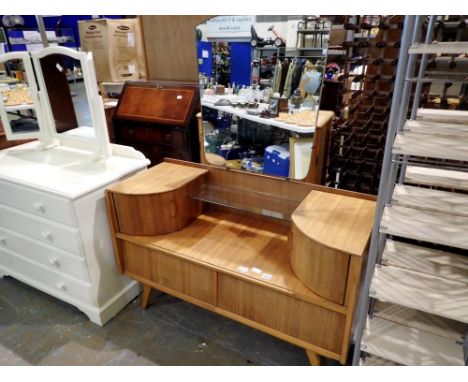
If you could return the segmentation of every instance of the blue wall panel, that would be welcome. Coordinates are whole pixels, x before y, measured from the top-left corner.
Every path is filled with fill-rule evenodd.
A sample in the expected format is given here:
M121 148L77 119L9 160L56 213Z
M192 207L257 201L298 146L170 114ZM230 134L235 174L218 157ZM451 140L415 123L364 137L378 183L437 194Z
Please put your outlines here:
M252 57L251 59L252 49L249 42L230 42L231 66L231 84L251 86L251 65Z

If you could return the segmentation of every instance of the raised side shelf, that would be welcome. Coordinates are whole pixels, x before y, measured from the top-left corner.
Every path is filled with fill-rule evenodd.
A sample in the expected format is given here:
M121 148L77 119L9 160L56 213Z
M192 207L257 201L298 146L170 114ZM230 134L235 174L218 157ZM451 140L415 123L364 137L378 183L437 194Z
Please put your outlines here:
M429 168L416 166L408 166L405 175L405 183L433 186L468 191L468 172L457 171L433 168Z
M416 120L407 120L404 126L404 132L410 132L420 134L445 135L461 135L465 134L468 135L468 125L465 125L457 123L450 123L436 122Z
M383 319L375 317L367 320L361 347L364 351L382 358L390 360L401 364L413 366L453 366L451 365L464 366L462 346L452 339L448 339L440 336Z
M468 195L444 191L430 189L405 185L396 185L392 197L392 204L400 206L414 208L423 210L432 211L468 217Z
M370 293L371 297L375 298L381 301L388 302L419 310L451 319L463 322L468 323L468 284L466 283L439 278L412 271L390 266L378 266L375 268Z
M462 256L447 252L436 250L392 240L387 239L381 262L382 264L414 271L428 275L454 281L458 281L468 283L468 257Z
M404 132L396 135L392 151L393 154L399 154L442 159L449 159L463 161L468 161L468 134L450 135L437 135L421 134L410 132Z
M397 206L385 207L383 214L380 228L380 232L388 234L412 239L441 244L458 248L468 249L468 237L467 233L468 225L468 218L459 216L454 216L442 213L425 211L416 209Z
M420 43L411 45L408 51L409 54L464 54L468 52L468 42L438 42L436 43L424 44Z
M430 333L449 339L456 341L462 341L464 335L468 329L468 325L460 322L423 312L413 309L390 303L379 301L376 302L373 308L373 316Z

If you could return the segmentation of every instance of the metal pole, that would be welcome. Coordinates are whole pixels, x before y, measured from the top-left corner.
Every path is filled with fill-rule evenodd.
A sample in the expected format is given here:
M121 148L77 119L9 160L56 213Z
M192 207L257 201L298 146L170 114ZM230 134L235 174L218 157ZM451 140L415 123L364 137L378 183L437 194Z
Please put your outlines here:
M42 43L44 47L48 47L49 45L48 39L47 37L46 30L44 25L43 16L36 16L38 27L41 37Z
M407 116L412 85L412 81L405 81L402 92L402 98L400 112L398 116L397 127L398 132L402 132ZM417 16L411 42L412 44L420 42L419 41L423 18L422 16ZM409 56L408 64L406 72L406 78L412 77L415 69L417 55L414 54ZM400 172L398 183L402 184L404 180L406 169L406 165L403 165ZM393 166L389 179L394 183L396 179L396 170L398 166ZM386 203L390 203L392 191L387 189ZM397 159L395 155L392 159ZM406 161L409 156L405 156Z
M378 249L380 245L380 236L379 229L382 215L385 204L386 189L388 186L388 177L392 164L391 158L392 158L391 150L396 132L400 103L400 96L404 81L406 71L408 50L412 33L414 28L415 16L405 16L404 24L399 55L399 66L396 77L390 115L389 125L387 133L385 149L379 186L379 190L372 234L367 265L363 285L360 294L360 302L357 312L357 323L355 339L355 347L353 357L353 365L358 365L360 357L360 345L365 325L367 314L369 307L369 299L368 294L378 253Z
M422 56L418 74L418 81L416 85L415 93L414 94L412 110L411 115L412 120L416 118L417 110L419 106L423 82L419 81L424 75L426 69L428 58L428 54L423 54ZM427 44L431 43L432 39L432 35L436 20L436 16L432 15L430 18L427 30L425 39L425 43Z

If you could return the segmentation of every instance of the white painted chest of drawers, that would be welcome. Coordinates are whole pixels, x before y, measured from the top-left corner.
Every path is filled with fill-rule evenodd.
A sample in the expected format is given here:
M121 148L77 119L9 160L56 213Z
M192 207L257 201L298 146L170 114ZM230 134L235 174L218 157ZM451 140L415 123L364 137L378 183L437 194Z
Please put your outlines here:
M104 191L107 186L146 167L149 162L141 157L127 157L114 154L105 159L95 160L87 153L64 147L58 147L35 151L38 141L0 151L0 276L11 276L75 306L87 315L94 322L102 326L139 293L138 283L118 274L116 270L105 204Z

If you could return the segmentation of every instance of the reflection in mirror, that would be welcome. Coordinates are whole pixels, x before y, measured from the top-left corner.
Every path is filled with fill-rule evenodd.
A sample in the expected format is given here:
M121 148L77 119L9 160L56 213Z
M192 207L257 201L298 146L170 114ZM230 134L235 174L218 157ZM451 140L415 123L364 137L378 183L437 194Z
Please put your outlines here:
M39 126L36 107L31 91L29 83L36 80L27 75L23 59L18 58L7 60L0 64L0 94L3 102L4 108L2 112L2 121L5 128L12 132L10 134L24 137L29 134L39 132Z
M197 54L202 108L201 135L201 146L205 148L201 159L209 163L263 174L301 179L306 178L309 172L315 129L317 125L321 91L326 62L330 24L327 20L314 16L219 16L197 26Z
M75 59L69 56L61 54L51 54L43 57L39 60L49 99L56 132L60 134L71 135L92 138L94 137L94 131L90 108L88 101L82 67L80 60Z

